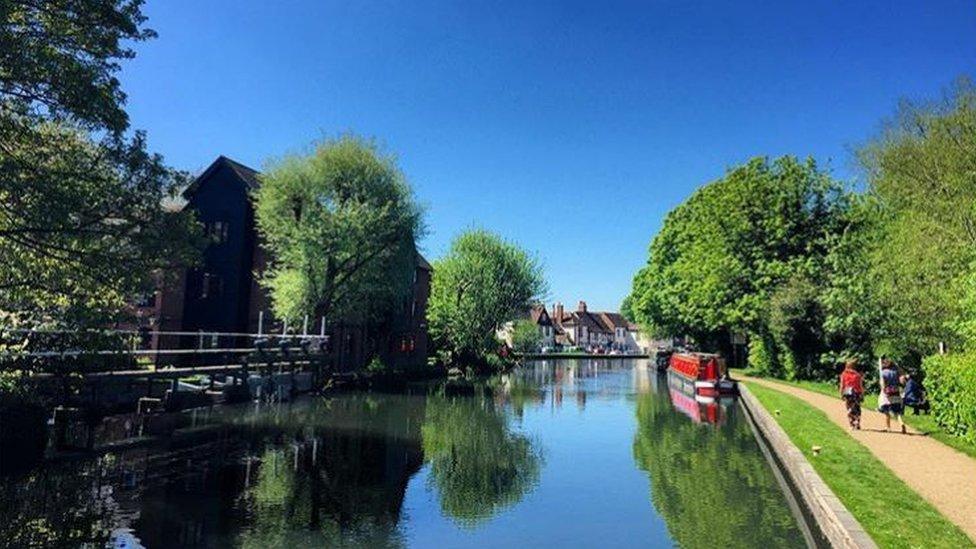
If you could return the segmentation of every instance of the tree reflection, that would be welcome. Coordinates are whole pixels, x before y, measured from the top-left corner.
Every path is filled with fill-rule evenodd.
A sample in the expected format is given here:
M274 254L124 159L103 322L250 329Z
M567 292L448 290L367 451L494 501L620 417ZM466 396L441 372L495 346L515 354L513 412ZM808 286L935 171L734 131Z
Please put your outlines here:
M511 431L507 416L495 407L494 400L485 394L485 388L479 386L474 395L466 397L448 397L442 392L428 397L422 432L425 459L430 465L430 482L437 489L442 511L462 525L473 526L520 501L537 484L542 463L541 454L527 437Z
M0 545L12 547L65 547L85 544L102 545L109 539L110 522L115 506L108 487L102 486L97 482L97 468L79 466L75 471L41 469L21 477L0 477Z
M396 494L383 493L384 490L366 486L348 486L337 492L330 491L342 484L330 486L326 469L307 471L293 469L286 461L284 453L277 450L268 450L261 457L262 464L258 468L255 481L242 496L240 506L245 509L249 518L248 524L241 528L237 545L244 548L287 547L304 547L308 546L329 547L361 546L378 547L402 547L404 543L397 529L397 519L384 511L387 505L381 499L382 495L399 501ZM362 498L344 500L355 487L370 492L374 497L369 498L374 505L365 505Z
M419 437L419 427L423 412L423 399L387 396L376 398L367 396L338 399L313 411L320 424L329 424L329 428L317 428L299 445L269 445L257 459L250 485L241 496L239 504L248 517L237 542L244 547L311 546L345 546L400 547L404 544L398 525L402 503L409 478L419 470L422 461Z
M678 546L686 548L707 547L805 547L804 540L787 505L780 488L764 460L748 426L735 418L721 426L696 425L672 409L666 391L639 396L636 412L638 425L633 448L635 461L650 477L651 499L659 514L665 519L670 534Z

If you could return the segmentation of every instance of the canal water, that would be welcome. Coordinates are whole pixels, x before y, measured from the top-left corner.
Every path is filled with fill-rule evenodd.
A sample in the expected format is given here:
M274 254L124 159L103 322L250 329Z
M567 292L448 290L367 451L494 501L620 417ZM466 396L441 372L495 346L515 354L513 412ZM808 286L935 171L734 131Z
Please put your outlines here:
M732 403L700 404L643 360L568 360L531 363L512 374L479 381L419 384L400 394L354 393L325 398L309 397L278 405L246 405L198 411L184 417L178 434L163 442L106 453L100 457L50 463L26 473L0 478L0 545L88 547L577 547L805 547L804 537L740 409Z

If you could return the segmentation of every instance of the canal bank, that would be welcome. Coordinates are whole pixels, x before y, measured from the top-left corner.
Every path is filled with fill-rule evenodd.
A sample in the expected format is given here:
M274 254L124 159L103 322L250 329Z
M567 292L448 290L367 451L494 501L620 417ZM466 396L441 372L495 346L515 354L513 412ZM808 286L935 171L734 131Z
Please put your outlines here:
M810 463L772 416L756 398L745 384L739 383L739 402L755 430L757 438L769 448L769 456L784 475L785 487L796 499L796 512L803 514L812 530L809 534L816 540L825 540L829 546L853 549L874 549L878 547L860 524L818 475Z

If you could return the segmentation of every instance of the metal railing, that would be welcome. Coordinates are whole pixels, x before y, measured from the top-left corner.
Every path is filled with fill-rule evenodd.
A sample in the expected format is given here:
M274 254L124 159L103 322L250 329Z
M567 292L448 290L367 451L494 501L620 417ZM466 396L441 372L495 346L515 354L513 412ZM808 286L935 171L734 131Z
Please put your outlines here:
M118 341L119 346L112 349L97 349L72 348L35 350L27 349L23 350L9 349L0 350L0 360L7 358L59 358L89 356L114 356L153 357L161 355L243 354L256 352L304 353L325 351L330 337L324 333L316 334L277 334L205 331L165 331L104 329L65 330L49 329L1 329L0 342L5 334L17 334L28 338L31 334L76 337L109 335L132 336L131 342ZM250 339L254 344L247 346L239 346L219 347L220 340L228 338L233 340ZM162 338L196 338L195 346L185 345L181 339L176 339L176 345L161 345Z

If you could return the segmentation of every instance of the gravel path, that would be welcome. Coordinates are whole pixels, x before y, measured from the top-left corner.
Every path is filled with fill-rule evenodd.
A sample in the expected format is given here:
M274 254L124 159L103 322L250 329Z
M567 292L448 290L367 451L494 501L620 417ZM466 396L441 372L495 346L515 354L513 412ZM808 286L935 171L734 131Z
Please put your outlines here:
M862 414L861 431L850 431L847 421L846 412L842 401L822 394L769 380L745 377L749 381L795 396L826 413L828 417L866 447L895 474L965 532L976 543L976 460L909 427L907 435L900 434L896 420L892 420L892 432L885 432L884 416L877 411L864 409Z

